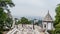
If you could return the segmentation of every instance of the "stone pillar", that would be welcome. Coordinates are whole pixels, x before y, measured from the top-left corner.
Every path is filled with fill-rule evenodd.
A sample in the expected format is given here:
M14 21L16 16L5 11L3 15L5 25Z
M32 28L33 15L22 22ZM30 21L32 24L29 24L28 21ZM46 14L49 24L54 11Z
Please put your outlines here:
M15 26L15 20L13 18L13 23L11 28L14 28Z
M54 29L53 22L54 24L53 20L51 24L52 30Z

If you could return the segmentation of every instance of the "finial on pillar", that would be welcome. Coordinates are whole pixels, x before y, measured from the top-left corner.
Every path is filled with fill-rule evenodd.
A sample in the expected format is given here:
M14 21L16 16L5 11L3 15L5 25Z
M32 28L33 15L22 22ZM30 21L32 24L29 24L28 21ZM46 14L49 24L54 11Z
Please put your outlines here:
M48 9L48 13L49 15L49 11Z
M49 9L48 12L49 14Z

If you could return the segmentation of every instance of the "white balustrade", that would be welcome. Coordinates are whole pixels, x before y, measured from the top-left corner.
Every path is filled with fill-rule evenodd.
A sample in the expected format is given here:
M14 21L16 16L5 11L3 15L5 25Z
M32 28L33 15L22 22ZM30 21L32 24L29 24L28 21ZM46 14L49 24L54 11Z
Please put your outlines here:
M7 33L8 34L40 34L41 28L40 26L35 25L35 29L33 31L32 25L26 25L23 27L20 25L19 24L17 29L16 27Z

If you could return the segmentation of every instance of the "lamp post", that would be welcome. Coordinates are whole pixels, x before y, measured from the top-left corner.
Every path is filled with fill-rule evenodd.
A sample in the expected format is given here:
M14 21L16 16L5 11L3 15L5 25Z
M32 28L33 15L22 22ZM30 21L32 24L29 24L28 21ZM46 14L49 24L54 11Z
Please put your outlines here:
M19 19L15 18L15 24L18 29L18 20Z
M33 29L35 29L34 25L36 21L36 19L34 19L33 22Z
M33 29L35 29L34 26L34 21L33 24Z

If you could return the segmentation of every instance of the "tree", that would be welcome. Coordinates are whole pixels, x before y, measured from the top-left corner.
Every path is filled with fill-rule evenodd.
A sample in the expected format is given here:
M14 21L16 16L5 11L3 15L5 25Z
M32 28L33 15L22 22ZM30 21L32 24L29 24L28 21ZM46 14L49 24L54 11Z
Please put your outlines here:
M0 8L2 8L8 11L10 11L8 8L8 6L12 7L15 6L13 2L11 1L13 0L0 0Z
M13 22L12 18L10 18L8 17L5 22L7 28L8 27L10 29L11 29Z
M7 10L5 11L10 12L9 8L7 7L11 7L15 6L13 2L11 1L13 0L0 0L0 31L4 29L2 28L6 25L5 21L6 23L6 19L7 21L8 19L7 13L3 10Z
M31 24L31 20L30 22L27 18L23 17L18 21L18 24L22 24L23 27L23 24Z
M60 4L56 7L55 12L56 10L55 22L54 24L55 30L54 34L60 34Z
M12 13L8 11L7 14L7 18L5 22L6 25L4 25L10 29L11 29L13 23L13 19L11 14Z
M7 4L8 5L11 7L15 6L13 2L11 1L13 0L0 0L0 7L7 7L8 8Z
M23 17L21 19L21 23L24 24L29 24L29 22L27 18Z
M7 14L4 12L2 8L0 8L0 32L2 30L6 19Z

